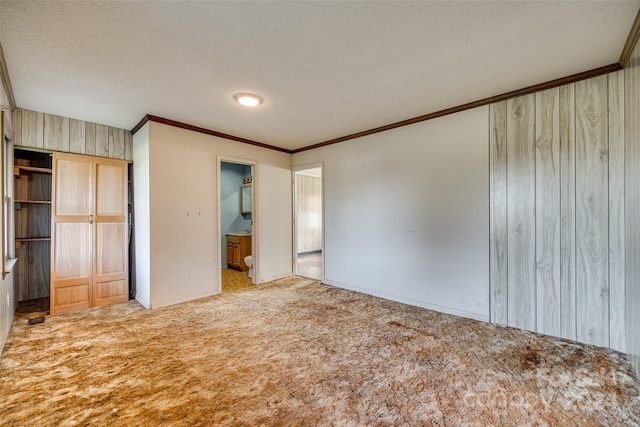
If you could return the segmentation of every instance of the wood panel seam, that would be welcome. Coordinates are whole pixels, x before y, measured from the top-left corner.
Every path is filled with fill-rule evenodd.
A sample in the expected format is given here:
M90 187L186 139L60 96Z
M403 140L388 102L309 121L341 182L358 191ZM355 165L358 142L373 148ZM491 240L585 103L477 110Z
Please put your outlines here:
M507 123L499 123L500 104L492 104L490 110L490 262L491 322L501 323L506 319L507 325L624 351L624 321L621 317L625 297L622 291L624 266L620 258L624 256L623 218L618 214L624 203L624 179L619 176L624 167L624 142L619 120L623 110L622 73L618 72L539 93L508 102ZM508 150L505 171L501 170L498 153L501 134L506 134ZM506 218L500 219L501 185L506 185ZM500 274L507 274L507 292L501 290ZM500 236L502 226L508 230L507 236ZM503 238L508 250L500 252ZM506 260L508 268L498 266Z
M84 154L107 158L125 159L129 162L133 162L132 147L132 139L129 131L122 129L80 120L19 108L14 111L15 144L17 148L28 148L46 152L54 152Z

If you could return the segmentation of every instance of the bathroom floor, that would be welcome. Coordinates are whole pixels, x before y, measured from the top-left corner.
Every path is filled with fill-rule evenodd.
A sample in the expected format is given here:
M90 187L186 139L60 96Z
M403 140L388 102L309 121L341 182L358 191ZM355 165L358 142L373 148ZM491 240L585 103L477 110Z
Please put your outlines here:
M222 293L233 292L250 288L252 286L251 279L248 277L247 272L242 272L227 268L222 268Z
M318 251L318 252L298 254L297 259L297 275L318 280L322 280L322 252Z

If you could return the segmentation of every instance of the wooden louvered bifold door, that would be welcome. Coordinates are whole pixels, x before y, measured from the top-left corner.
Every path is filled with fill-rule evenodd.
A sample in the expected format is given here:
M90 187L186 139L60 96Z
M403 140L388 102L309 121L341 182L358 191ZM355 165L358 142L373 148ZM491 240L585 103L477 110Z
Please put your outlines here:
M127 207L127 165L125 161L96 158L89 156L54 153L53 162L51 281L51 314L57 314L79 309L126 301L128 297L127 274L127 237L126 233Z

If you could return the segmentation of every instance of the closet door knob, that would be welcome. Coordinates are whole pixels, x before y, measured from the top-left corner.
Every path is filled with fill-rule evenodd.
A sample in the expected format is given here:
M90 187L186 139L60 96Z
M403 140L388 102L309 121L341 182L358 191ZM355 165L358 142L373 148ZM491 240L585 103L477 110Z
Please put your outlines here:
M93 215L89 215L89 223L92 224L93 224Z

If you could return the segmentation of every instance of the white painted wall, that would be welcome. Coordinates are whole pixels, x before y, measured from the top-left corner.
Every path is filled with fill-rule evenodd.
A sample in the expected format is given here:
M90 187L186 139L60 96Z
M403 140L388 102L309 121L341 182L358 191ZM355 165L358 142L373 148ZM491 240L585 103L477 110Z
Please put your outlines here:
M324 161L325 207L325 283L444 312L489 321L489 292L488 123L488 106L475 109L321 148L293 154L293 166Z
M216 179L217 158L206 138L189 138L176 128L150 123L150 199L151 221L151 306L155 307L173 304L212 295L217 292L216 282L218 263Z
M260 163L257 167L257 179L255 185L257 193L257 223L259 231L257 245L258 257L253 260L258 263L259 274L257 284L283 277L292 274L292 197L291 170Z
M136 259L145 258L144 250L148 251L149 269L140 273L146 277L138 277L138 288L148 282L150 308L155 308L216 294L219 290L220 240L218 229L218 199L217 167L218 155L257 163L255 186L258 196L255 219L259 227L256 259L261 261L264 256L263 268L257 265L257 283L292 274L291 259L291 208L290 155L149 121L147 126L149 137L134 135L134 166L136 187L143 187L136 190L136 227L145 222L149 224L148 249L136 242ZM141 207L145 199L138 196L138 191L144 191L144 181L137 173L148 175L148 207ZM136 148L137 140L148 141L148 173L144 169L144 148Z
M133 137L134 174L135 226L136 263L135 267L136 281L136 300L146 308L150 308L151 299L150 294L151 290L150 241L150 217L149 146L149 124L145 124Z

